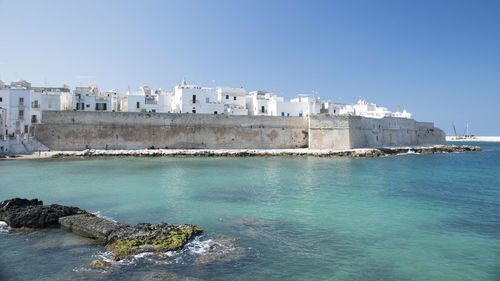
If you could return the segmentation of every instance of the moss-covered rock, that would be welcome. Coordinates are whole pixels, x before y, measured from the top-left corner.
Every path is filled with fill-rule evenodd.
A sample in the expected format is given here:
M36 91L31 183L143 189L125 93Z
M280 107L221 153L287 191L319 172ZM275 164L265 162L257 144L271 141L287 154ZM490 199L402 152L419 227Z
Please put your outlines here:
M182 248L192 238L203 231L200 227L193 225L183 225L177 226L166 224L148 225L150 224L142 224L135 227L136 232L133 232L122 239L118 239L106 246L108 250L113 252L112 260L121 260L129 258L130 256L145 252L162 252L178 250ZM149 231L144 231L146 229Z

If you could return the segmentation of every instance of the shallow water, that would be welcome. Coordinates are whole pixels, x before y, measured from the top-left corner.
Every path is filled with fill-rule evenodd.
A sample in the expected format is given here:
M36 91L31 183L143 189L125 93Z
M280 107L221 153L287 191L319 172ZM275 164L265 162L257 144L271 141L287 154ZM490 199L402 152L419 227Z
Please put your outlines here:
M128 224L143 222L193 223L205 228L204 235L170 258L160 261L144 257L132 263L119 264L106 271L92 269L87 266L91 261L107 255L102 246L63 230L52 229L30 232L0 230L0 280L136 280L151 272L162 271L209 280L500 280L500 144L480 143L486 151L429 155L408 155L364 159L296 157L234 158L131 158L71 160L18 160L0 161L0 200L16 197L39 198L47 204L54 203L73 205ZM193 263L204 251L207 241L221 236L235 239L245 256L232 262L203 265Z

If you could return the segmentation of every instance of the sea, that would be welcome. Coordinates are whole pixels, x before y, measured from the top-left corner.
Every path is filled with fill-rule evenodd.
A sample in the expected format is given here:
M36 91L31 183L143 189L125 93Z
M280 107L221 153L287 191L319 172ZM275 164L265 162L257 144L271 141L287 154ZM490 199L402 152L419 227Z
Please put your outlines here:
M77 206L103 217L133 225L142 222L190 223L202 227L205 231L181 250L162 257L137 256L128 261L116 262L107 268L95 268L88 265L95 259L109 260L110 255L101 244L59 228L28 231L0 228L0 280L140 280L165 271L181 280L309 280L500 280L500 143L475 143L485 151L435 154L406 154L395 156L363 159L300 157L202 158L112 158L78 159L14 160L0 161L0 201L16 197L41 199L46 204L59 204ZM210 244L219 239L230 239L233 248L222 259L200 264L197 259L210 253Z

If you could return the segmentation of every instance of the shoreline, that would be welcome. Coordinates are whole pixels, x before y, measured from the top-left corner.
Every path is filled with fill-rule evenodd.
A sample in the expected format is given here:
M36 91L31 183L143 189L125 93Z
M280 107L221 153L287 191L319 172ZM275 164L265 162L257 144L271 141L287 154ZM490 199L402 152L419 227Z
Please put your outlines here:
M80 158L109 157L258 157L281 156L343 157L354 158L387 156L405 154L424 154L445 153L469 151L481 151L481 147L468 145L436 145L432 146L418 146L396 147L370 148L364 148L340 150L332 150L298 149L157 149L117 150L89 149L81 151L47 151L37 152L30 154L6 155L1 160L28 159Z
M449 142L500 142L500 136L476 136L468 138L462 138L454 136L446 136L446 141Z

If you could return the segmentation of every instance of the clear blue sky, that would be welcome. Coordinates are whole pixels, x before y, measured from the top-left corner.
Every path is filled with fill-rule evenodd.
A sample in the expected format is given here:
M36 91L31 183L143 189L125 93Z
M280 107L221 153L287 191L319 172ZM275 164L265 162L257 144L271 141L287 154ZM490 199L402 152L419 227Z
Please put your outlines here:
M185 1L82 1L42 1L0 0L0 79L7 82L22 78L36 85L59 85L66 83L73 87L93 80L103 89L117 89L124 92L129 85L133 90L145 84L155 88L169 89L186 77L188 82L209 86L243 86L248 90L263 89L290 98L299 93L314 93L323 98L354 104L360 96L395 111L399 104L412 112L417 120L433 121L449 134L453 120L461 134L469 120L473 134L482 135L500 135L500 1L438 1L409 0L379 1Z

